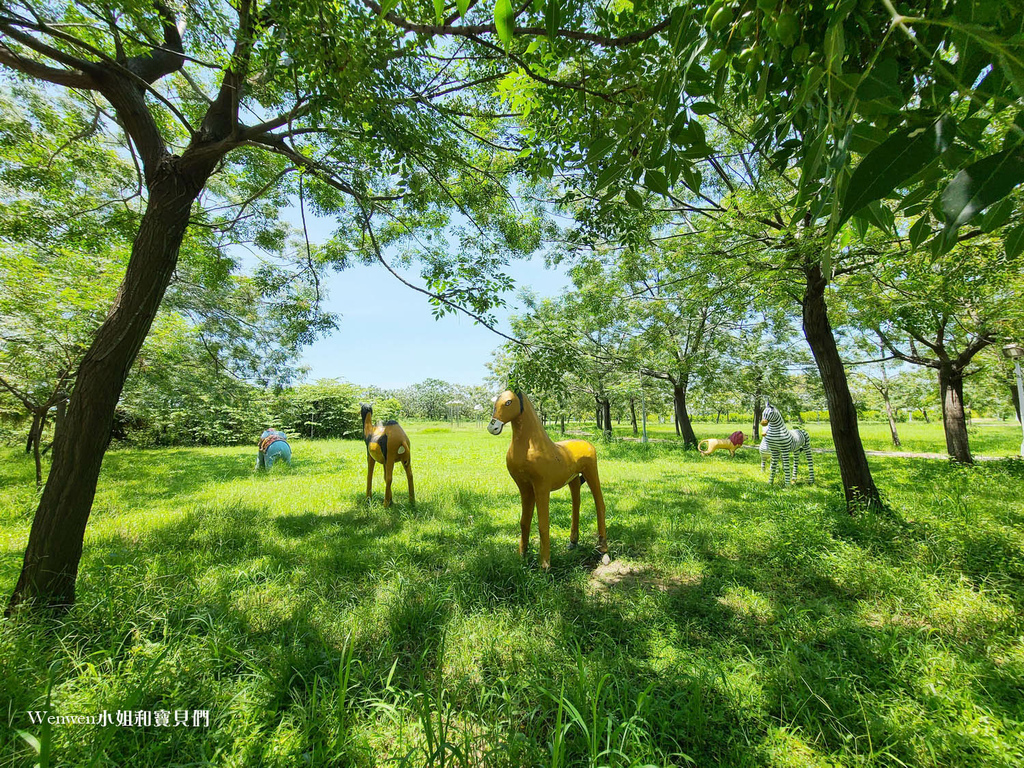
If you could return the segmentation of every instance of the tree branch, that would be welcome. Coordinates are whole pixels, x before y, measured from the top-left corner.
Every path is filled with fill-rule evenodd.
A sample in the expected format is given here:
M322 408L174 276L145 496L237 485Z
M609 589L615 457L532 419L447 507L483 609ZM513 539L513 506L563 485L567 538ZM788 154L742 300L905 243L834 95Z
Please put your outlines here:
M481 34L496 34L496 28L494 24L455 26L447 22L441 25L421 24L409 21L393 12L388 12L383 17L399 28L412 32L429 36L457 36L473 38ZM558 37L574 40L589 42L602 47L626 47L648 39L668 28L670 21L668 17L654 26L618 37L609 37L593 33L574 30L560 29L556 33ZM547 27L515 27L511 33L516 36L548 36ZM363 4L379 16L382 10L381 6L374 0L363 0Z
M61 86L86 90L97 90L97 84L91 75L91 70L87 68L77 71L73 69L61 69L43 64L32 59L27 58L0 41L0 63L25 75ZM0 30L17 40L19 36L6 24L0 24ZM30 36L23 36L33 40Z
M162 0L155 0L154 5L161 19L164 38L163 46L146 53L129 58L125 63L125 68L147 84L151 84L157 80L182 68L184 64L184 52L181 34L184 28L184 23L176 24L173 13Z

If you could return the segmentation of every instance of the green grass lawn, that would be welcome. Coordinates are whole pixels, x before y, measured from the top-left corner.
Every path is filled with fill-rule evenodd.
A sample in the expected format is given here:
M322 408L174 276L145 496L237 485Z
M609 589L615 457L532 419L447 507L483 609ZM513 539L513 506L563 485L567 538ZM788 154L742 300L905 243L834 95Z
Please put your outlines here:
M1024 758L1024 466L1011 460L962 469L942 461L872 457L871 464L892 512L851 517L842 509L837 466L831 454L816 456L816 486L767 487L755 450L704 459L671 443L619 441L598 445L613 562L604 568L591 545L568 551L570 500L567 489L553 495L551 573L539 571L535 546L524 562L517 555L519 497L503 463L510 436L491 437L479 428L411 427L418 505L408 507L404 478L396 473L395 506L382 508L383 479L378 469L373 503L364 503L365 449L361 441L294 442L295 464L256 476L252 448L116 450L108 454L87 535L76 606L59 624L0 619L0 765L31 765L37 757L17 729L47 741L25 712L43 708L49 694L55 714L208 709L209 727L54 725L52 765L252 766L343 765L559 766L640 765L749 766L1020 766ZM35 502L32 461L12 448L0 453L0 590L6 599L16 580ZM1014 452L1012 428L985 448L992 427L976 430L977 453ZM580 540L596 543L592 498L584 491ZM941 450L941 428L932 433L906 438L915 450ZM826 448L826 427L811 424L813 440ZM702 434L726 436L734 426L702 428ZM867 429L868 448L888 437Z

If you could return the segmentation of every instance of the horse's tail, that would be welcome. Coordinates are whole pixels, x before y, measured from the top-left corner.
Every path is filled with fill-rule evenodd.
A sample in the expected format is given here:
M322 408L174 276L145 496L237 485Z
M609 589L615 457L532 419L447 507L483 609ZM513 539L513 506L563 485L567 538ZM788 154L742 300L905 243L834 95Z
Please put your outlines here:
M709 439L703 439L705 440L701 440L698 444L698 449L701 453L706 455L707 451L705 450L706 449L701 447L702 444L709 444Z

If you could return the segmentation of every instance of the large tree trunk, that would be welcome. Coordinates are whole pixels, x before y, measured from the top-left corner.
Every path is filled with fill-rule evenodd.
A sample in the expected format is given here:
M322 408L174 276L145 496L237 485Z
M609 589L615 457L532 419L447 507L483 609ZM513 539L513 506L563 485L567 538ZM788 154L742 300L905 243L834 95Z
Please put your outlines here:
M128 372L148 332L173 273L193 203L214 167L214 157L190 173L183 172L180 159L167 156L150 181L150 197L134 243L126 273L112 308L80 364L61 429L55 434L51 469L34 518L20 576L7 609L9 615L19 604L33 602L41 606L64 608L74 603L76 579L84 538L104 454L110 438L114 412Z
M966 464L973 464L973 459L970 453L963 399L963 372L947 364L939 368L939 380L942 403L942 413L947 449L950 457L956 461Z
M695 435L689 415L687 411L686 400L688 382L686 379L682 379L677 383L673 385L673 398L679 426L684 443L687 448L697 448L698 441Z
M566 428L566 417L564 413L560 417L560 430L561 434L565 434Z
M752 430L753 428L753 440L759 443L761 438L760 435L760 424L763 413L763 404L760 395L757 395L754 400L753 421Z
M803 301L803 329L819 370L828 404L830 424L847 504L851 511L856 505L881 506L881 499L871 473L861 441L855 407L848 385L845 371L828 317L824 293L827 283L818 263L805 269L807 279Z
M639 432L635 404L635 398L631 397L629 402L630 408L630 413L632 432L633 436L637 436Z
M606 437L611 437L612 433L611 413L610 402L610 398L604 398L601 404L602 410L603 431Z

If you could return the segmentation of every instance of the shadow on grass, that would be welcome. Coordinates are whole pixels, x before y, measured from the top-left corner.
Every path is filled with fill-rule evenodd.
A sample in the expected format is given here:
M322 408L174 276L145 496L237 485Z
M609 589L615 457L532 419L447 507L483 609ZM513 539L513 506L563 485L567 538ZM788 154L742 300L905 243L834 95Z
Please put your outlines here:
M920 566L920 552L948 540L953 566L981 582L998 572L988 558L1014 558L1011 534L985 522L967 528L955 518L851 517L832 503L834 491L824 486L772 490L753 481L689 475L684 468L660 474L629 507L622 498L636 483L606 482L612 556L692 574L657 590L639 578L596 592L590 578L598 563L593 501L583 494L580 550L567 551L570 501L566 491L552 497L552 570L544 574L536 564L536 522L528 558L517 556L519 496L459 489L446 502L425 499L412 509L399 495L388 510L353 493L328 512L291 514L257 503L201 506L160 527L93 542L83 565L82 604L71 617L76 641L118 670L151 643L181 644L139 705L158 709L183 691L233 701L216 738L244 740L230 729L231 718L248 721L262 741L302 718L341 730L334 707L344 689L338 679L343 644L352 638L357 716L374 728L387 727L386 706L407 720L429 684L442 688L459 715L505 728L500 738L521 734L535 750L521 764L539 764L553 733L555 704L542 693L563 691L580 711L600 713L599 722L623 722L646 700L642 730L656 762L743 765L765 765L775 723L797 735L804 752L920 764L923 736L935 736L938 765L989 749L979 736L942 721L958 708L1019 722L1024 706L1015 695L1018 674L1010 663L1000 668L984 637L970 643L920 609L908 617L901 604L924 604L957 578ZM197 489L196 480L167 474L180 456L168 459L130 487L140 501ZM947 467L881 463L879 482L950 486ZM198 762L203 746L176 736L152 753L152 765L180 750ZM225 456L201 481L244 476L251 469ZM864 606L893 592L891 615L869 613ZM651 447L654 456L702 460L671 445ZM110 751L124 757L135 747L130 734L118 733ZM894 702L911 702L916 732L906 729ZM972 674L976 687L950 679L940 662ZM580 732L571 732L571 755L587 754ZM632 460L647 449L623 444L621 456ZM13 706L31 707L26 687ZM241 762L261 763L255 751ZM928 691L937 684L947 699ZM440 695L428 706L444 708Z
M269 469L260 471L255 468L256 450L166 448L146 450L144 462L138 459L138 451L112 451L106 455L99 486L100 498L105 494L124 500L134 506L144 506L190 495L203 490L249 478L268 481L283 475L298 477L317 477L327 473L345 471L349 461L347 457L311 450L305 457L297 451L291 466L279 462Z

